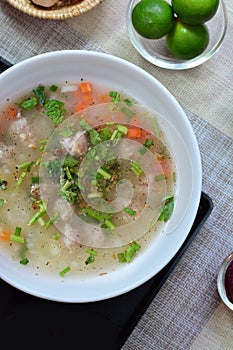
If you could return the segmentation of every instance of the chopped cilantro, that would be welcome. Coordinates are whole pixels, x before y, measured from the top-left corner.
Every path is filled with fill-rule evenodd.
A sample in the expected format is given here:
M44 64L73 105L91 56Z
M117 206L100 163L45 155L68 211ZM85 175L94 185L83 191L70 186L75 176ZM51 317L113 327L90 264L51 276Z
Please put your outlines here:
M36 98L34 97L30 97L32 98L29 98L25 100L23 102L22 101L20 105L23 109L27 110L31 110L35 108L38 102Z
M51 85L50 87L50 91L54 92L57 91L58 87L55 85Z
M45 87L43 85L39 85L36 89L33 89L33 91L41 106L45 106L44 105L46 101L46 97L44 91Z
M63 120L64 114L65 116L66 110L63 108L62 107L64 106L64 102L63 102L53 99L49 100L44 104L44 106L46 115L52 120L55 125L56 125L60 124Z
M119 262L125 262L129 263L133 258L138 250L141 248L139 244L136 242L134 240L124 252L118 254L118 258Z
M91 143L94 145L98 144L100 141L100 137L99 133L95 130L87 123L85 119L81 119L79 124L80 124L81 127L86 130L89 134Z
M0 199L0 207L1 207L5 204L5 200L4 199Z

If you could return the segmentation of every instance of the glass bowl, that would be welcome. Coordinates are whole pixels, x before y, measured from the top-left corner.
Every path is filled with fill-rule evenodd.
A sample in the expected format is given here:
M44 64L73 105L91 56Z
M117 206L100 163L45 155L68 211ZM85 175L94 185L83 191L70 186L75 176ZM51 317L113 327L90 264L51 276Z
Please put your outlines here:
M227 256L222 263L219 270L217 280L217 284L218 292L221 298L225 305L233 311L233 305L232 300L230 300L227 294L226 285L226 274L228 270L228 268L233 262L233 252Z
M220 48L226 33L227 27L227 12L224 0L220 0L218 9L216 13L206 24L209 31L210 40L208 46L203 53L192 59L187 60L183 60L172 57L167 50L165 37L158 39L146 39L139 35L135 30L132 23L131 16L133 8L140 0L130 0L128 6L126 16L126 22L128 35L133 45L140 55L153 64L159 67L174 70L180 70L192 68L201 65L212 57ZM166 1L171 4L171 0Z

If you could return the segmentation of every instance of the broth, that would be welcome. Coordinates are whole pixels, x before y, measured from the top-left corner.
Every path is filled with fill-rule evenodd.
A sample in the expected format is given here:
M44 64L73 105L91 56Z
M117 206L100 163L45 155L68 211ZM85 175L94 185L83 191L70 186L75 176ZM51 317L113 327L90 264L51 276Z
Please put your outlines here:
M137 254L162 230L165 223L170 218L174 204L175 174L175 165L166 143L165 134L158 138L145 130L126 112L117 115L117 123L99 119L97 125L92 125L93 120L84 117L88 106L107 106L124 104L127 112L131 110L131 104L137 102L120 91L115 91L95 83L81 81L76 84L63 83L58 86L38 86L27 94L7 103L0 113L0 246L13 260L39 271L60 274L67 266L69 274L106 274L120 267L131 247L131 259ZM135 228L140 221L140 217L147 218L144 209L149 206L144 198L148 196L148 182L145 176L143 160L140 165L132 159L116 158L100 163L97 169L88 184L84 181L90 176L90 170L85 170L95 161L83 162L97 145L105 142L103 150L107 144L111 151L118 141L142 150L140 156L153 154L159 173L153 173L153 186L160 195L159 205L160 215L155 215L152 221L146 219L146 233L136 236L131 236L120 244L114 239L101 244L96 240L86 238L91 233L85 233L84 238L80 238L80 232L85 226L66 228L73 222L72 213L91 229L100 233L96 236L101 238L104 231L108 237L121 229L126 231L131 223L136 223ZM108 209L108 215L100 216L106 209L106 203L115 202L120 192L122 198L129 188L129 183L133 184L134 197L130 203L131 194L119 208ZM76 113L82 117L83 122L81 130ZM75 175L80 174L84 171L83 181ZM89 192L85 194L81 188L89 188ZM93 211L93 199L97 204ZM78 137L74 142L74 136L81 132ZM95 144L93 137L100 138ZM158 203L155 207L148 215L158 208ZM79 142L85 136L85 142ZM54 182L56 186L55 193L53 189ZM53 164L60 164L56 169ZM101 207L101 199L105 206ZM52 204L46 203L52 199ZM130 152L125 148L125 153ZM123 178L126 182L120 182Z

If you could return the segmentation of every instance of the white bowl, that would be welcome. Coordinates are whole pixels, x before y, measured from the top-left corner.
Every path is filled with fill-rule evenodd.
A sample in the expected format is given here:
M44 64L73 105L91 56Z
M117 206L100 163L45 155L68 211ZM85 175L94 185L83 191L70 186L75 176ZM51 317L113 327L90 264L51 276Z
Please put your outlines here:
M112 272L101 276L97 272L96 276L90 275L77 279L68 273L64 278L34 271L27 266L23 266L9 257L2 251L0 251L0 277L13 286L25 292L45 299L66 302L89 302L111 298L127 292L144 283L160 271L175 255L185 240L193 224L199 205L202 186L202 173L200 153L197 141L191 125L183 109L169 91L158 81L145 71L129 62L105 53L74 50L65 50L38 55L15 65L0 75L0 88L1 92L0 107L9 97L14 98L34 88L40 84L58 84L65 81L78 82L80 78L99 82L114 89L122 90L126 94L133 97L143 106L161 114L166 122L164 124L169 142L169 146L175 161L178 173L176 187L174 212L170 220L165 227L165 231L153 237L148 247L141 250L130 264L119 264L119 268Z

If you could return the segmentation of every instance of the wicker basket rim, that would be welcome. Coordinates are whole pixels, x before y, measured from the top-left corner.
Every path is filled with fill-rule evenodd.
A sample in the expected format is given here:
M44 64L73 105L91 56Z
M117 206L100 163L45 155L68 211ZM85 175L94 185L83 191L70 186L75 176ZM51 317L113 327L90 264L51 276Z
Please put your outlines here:
M39 8L31 3L27 0L7 0L9 4L10 4L17 9L29 15L42 19L46 19L61 20L71 18L79 15L93 8L102 2L104 0L83 0L77 3L78 4L68 5L55 9L43 9Z

